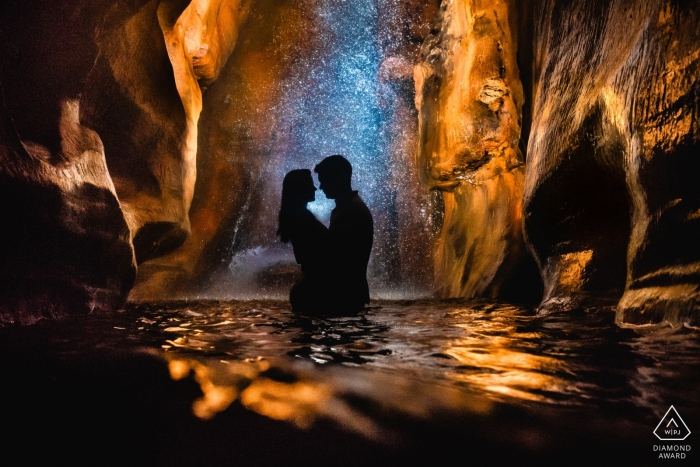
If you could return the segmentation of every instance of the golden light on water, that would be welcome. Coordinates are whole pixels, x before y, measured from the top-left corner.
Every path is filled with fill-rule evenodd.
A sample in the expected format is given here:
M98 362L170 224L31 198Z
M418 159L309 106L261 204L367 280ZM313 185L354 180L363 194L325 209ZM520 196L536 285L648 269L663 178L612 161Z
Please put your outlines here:
M194 371L195 379L199 384L203 393L202 397L194 401L192 409L194 414L199 418L204 419L210 419L215 415L229 407L232 402L239 396L234 386L228 385L217 385L213 383L210 374L210 369L206 366L191 360L173 360L169 362L169 368L171 376L174 380L179 380L188 376L190 371Z
M532 354L512 348L514 339L536 339L540 337L538 333L519 333L515 327L495 319L480 326L490 333L499 332L513 337L494 336L483 333L469 333L464 337L451 341L444 353L454 358L464 367L478 369L478 371L449 371L446 376L453 380L466 383L496 395L525 400L538 401L548 400L541 392L567 392L571 390L569 383L553 374L565 370L564 362L552 357ZM468 332L470 326L464 324L464 329Z
M356 409L350 401L366 399L382 407L383 411L407 414L420 419L430 418L437 409L464 413L487 414L491 409L491 402L467 393L446 388L436 393L432 387L416 381L402 379L365 371L349 374L344 371L329 371L321 377L316 373L297 368L282 361L274 363L261 357L244 361L177 359L169 360L169 370L172 379L179 380L193 375L204 395L193 402L192 413L199 418L206 420L225 410L235 402L247 409L271 419L292 423L300 428L309 428L319 419L330 420L347 429L370 439L392 442L396 435L390 430L381 427L361 410ZM281 381L276 379L280 374L284 375Z
M322 417L334 420L344 426L369 438L378 439L381 433L386 439L387 434L382 432L369 418L357 412L340 399L337 388L312 379L287 382L276 381L263 375L271 367L270 363L261 357L254 361L238 362L220 361L218 366L210 362L205 363L194 360L170 360L169 367L171 378L177 381L186 377L192 372L203 393L202 397L194 401L192 411L198 418L206 420L227 409L234 401L238 401L244 407L266 417L277 420L290 422L301 428L309 428L317 418Z
M582 391L569 377L572 372L557 354L540 354L534 350L544 335L540 332L521 327L516 317L523 311L516 307L505 307L497 313L488 313L488 318L469 307L451 308L447 314L420 314L410 320L409 333L420 332L423 340L437 345L431 350L403 345L390 345L388 355L417 357L421 363L430 366L435 362L430 355L441 355L450 361L443 360L441 376L461 386L500 401L519 400L551 402L554 394L577 394ZM194 403L193 410L199 418L210 418L229 407L234 401L246 408L271 419L287 421L301 427L309 427L318 418L332 419L372 437L377 429L344 399L348 393L360 392L363 398L371 388L381 388L383 404L419 418L430 416L429 403L414 404L412 384L381 380L378 374L360 376L356 381L345 377L337 380L327 374L321 380L306 371L291 370L281 378L277 371L290 366L290 362L272 362L261 357L243 360L235 357L220 361L215 358L174 359L169 362L172 379L181 379L192 373L202 389L203 396ZM249 342L241 338L238 345L248 342L250 348L259 347L261 334L274 342L273 335L252 324L264 325L266 316L257 310L253 321L244 320L240 323L227 316L217 316L214 320L203 315L198 323L189 320L179 323L169 321L165 334L180 333L178 338L165 340L174 353L180 348L197 353L220 352L226 347L211 332L225 328L225 333L230 333L229 325L243 325L249 332ZM351 352L369 355L381 350L381 340L361 339L335 347L315 339L309 350L311 360L316 353L331 354L323 363ZM469 411L488 412L489 407L479 407L468 397L458 395L449 400L441 400L436 404L465 408ZM430 330L443 320L449 324L442 339ZM328 332L329 339L340 339L342 332ZM406 332L402 326L398 326L402 335ZM383 365L383 357L375 363Z
M311 425L317 414L325 411L324 407L332 396L332 390L322 385L306 382L284 383L265 378L261 378L245 389L241 395L241 403L246 407L260 414L277 420L292 421L299 427L306 428Z

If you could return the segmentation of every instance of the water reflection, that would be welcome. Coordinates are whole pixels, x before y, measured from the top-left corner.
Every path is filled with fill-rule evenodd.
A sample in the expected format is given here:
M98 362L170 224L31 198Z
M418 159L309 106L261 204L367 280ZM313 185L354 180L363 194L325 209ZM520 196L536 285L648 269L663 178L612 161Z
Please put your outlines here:
M691 330L662 330L637 332L615 326L613 310L603 308L586 312L541 318L528 308L484 302L417 300L376 302L376 306L358 316L322 319L293 315L285 302L266 301L244 302L185 302L134 306L135 328L126 331L137 333L140 339L163 348L172 360L233 363L257 361L261 358L294 358L311 364L352 366L379 369L386 373L478 392L497 402L517 401L569 406L589 406L625 412L634 418L651 419L668 404L695 406L694 388L700 380L698 365L699 333ZM307 413L303 410L289 410L289 401L277 406L260 401L275 400L277 393L293 394L296 406L307 404L312 400L327 401L329 396L321 387L278 385L267 383L240 396L244 404L274 418L292 419L302 425L306 416L297 419L284 413ZM232 396L214 394L206 407Z
M427 419L437 411L476 415L482 415L490 412L492 404L472 393L445 388L436 391L434 386L399 378L392 378L380 373L360 374L348 370L316 372L312 367L301 365L290 365L288 361L271 361L261 357L240 362L187 359L172 356L169 365L171 377L177 381L193 373L204 394L193 403L193 413L200 418L209 419L230 406L236 400L244 407L269 418L291 422L301 428L308 428L319 419L327 419L373 440L391 443L398 440L400 435L380 425L377 414L391 412Z
M389 458L400 452L409 465L418 452L426 463L444 464L465 452L486 462L501 454L501 462L597 456L617 453L617 459L647 465L654 428L672 403L692 430L700 421L697 388L700 384L699 337L696 330L629 330L616 327L611 309L540 318L527 308L482 302L426 301L375 301L376 307L357 317L320 319L291 315L286 302L191 302L133 305L124 314L83 316L34 326L0 329L0 356L12 413L9 424L16 427L32 413L25 438L47 423L51 437L64 430L66 420L87 428L82 438L112 427L112 436L133 433L162 462L164 452L174 459L189 455L195 465L214 450L226 466L234 456L246 455L246 466L269 452L271 438L311 461L325 445L332 460L340 443L352 454L380 444ZM285 465L290 460L272 453L265 465ZM117 452L134 440L114 437ZM158 449L151 449L154 435Z

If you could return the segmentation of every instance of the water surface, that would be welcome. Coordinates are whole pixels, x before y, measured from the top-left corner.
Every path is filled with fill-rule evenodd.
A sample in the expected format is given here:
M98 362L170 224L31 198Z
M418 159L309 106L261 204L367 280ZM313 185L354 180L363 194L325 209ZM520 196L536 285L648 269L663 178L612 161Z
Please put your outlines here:
M614 311L608 307L556 316L538 317L531 308L504 304L455 300L413 300L409 301L375 301L369 310L353 317L314 318L292 314L286 301L199 301L132 305L126 314L130 318L121 332L131 340L162 349L171 358L197 358L228 362L281 357L299 359L322 365L358 367L480 393L495 401L583 407L614 413L635 421L650 423L662 416L671 403L694 413L698 410L700 379L700 333L691 329L623 329L614 324Z
M574 457L593 461L601 459L646 465L659 457L652 448L660 443L652 432L672 404L693 432L700 426L700 381L699 332L692 329L651 328L625 329L616 326L612 309L604 308L540 317L530 308L484 301L444 300L373 301L371 308L357 316L319 318L294 315L285 301L196 301L132 304L117 314L77 316L61 320L0 329L0 372L7 383L0 386L5 403L0 414L13 431L3 447L26 457L22 441L31 438L66 460L80 456L86 443L127 459L150 459L146 465L199 465L205 458L210 465L334 465L443 465L466 452L474 462L530 463ZM696 448L693 433L683 442Z

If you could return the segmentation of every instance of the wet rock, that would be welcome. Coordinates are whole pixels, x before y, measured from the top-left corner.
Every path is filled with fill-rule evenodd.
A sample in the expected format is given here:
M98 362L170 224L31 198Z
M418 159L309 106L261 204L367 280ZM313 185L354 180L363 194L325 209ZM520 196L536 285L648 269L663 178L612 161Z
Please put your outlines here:
M541 312L573 309L594 302L618 303L618 322L628 324L698 324L698 286L700 282L700 251L698 247L700 191L693 178L698 171L698 126L700 32L697 28L700 2L654 1L639 0L604 2L588 1L566 2L542 1L534 10L534 55L533 120L529 142L524 204L526 235L543 273L546 288Z
M521 298L538 293L538 274L527 253L522 235L521 203L524 186L524 159L519 148L521 113L524 97L517 64L516 14L513 2L466 1L442 2L440 22L423 44L420 64L415 67L416 103L419 114L419 158L424 177L430 187L442 192L436 214L442 226L436 245L435 272L438 295L445 297L498 297Z
M210 279L227 267L234 252L277 241L275 234L277 199L265 198L264 193L279 193L280 182L269 173L276 170L288 134L278 130L274 109L280 102L283 91L280 84L290 75L299 57L315 37L309 15L310 6L306 0L283 2L265 0L252 3L238 31L237 45L220 73L219 79L208 88L203 98L203 111L199 122L196 189L189 214L191 234L178 249L141 265L138 280L129 298L139 301L186 295L210 287Z
M42 318L55 318L70 314L110 311L121 307L134 280L135 266L129 231L107 169L102 141L96 133L82 125L78 117L81 86L97 53L91 34L105 12L105 2L20 2L9 1L0 6L0 45L3 60L0 77L5 98L0 104L0 218L4 221L0 233L0 324L31 324Z
M217 78L223 65L235 46L238 27L247 15L247 1L226 2L201 0L193 2L152 0L135 6L116 2L106 16L97 38L100 52L87 80L81 100L81 120L99 133L105 144L108 165L133 237L138 263L169 253L184 242L191 230L189 214L196 178L197 126L202 107L202 92L199 84L207 85Z

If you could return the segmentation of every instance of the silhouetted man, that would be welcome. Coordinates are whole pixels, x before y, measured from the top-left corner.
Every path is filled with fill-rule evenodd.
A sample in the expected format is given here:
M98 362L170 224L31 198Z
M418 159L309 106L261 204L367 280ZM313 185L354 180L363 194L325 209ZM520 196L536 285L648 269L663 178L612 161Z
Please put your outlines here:
M326 158L317 165L314 170L318 175L321 189L329 199L335 200L336 206L332 211L329 229L330 237L331 292L333 305L338 311L351 312L362 310L369 301L369 291L366 275L367 268L373 241L373 218L368 208L357 192L351 189L352 166L343 156L333 155Z

